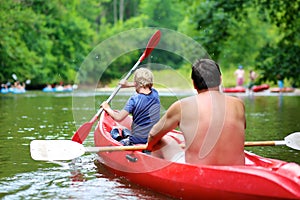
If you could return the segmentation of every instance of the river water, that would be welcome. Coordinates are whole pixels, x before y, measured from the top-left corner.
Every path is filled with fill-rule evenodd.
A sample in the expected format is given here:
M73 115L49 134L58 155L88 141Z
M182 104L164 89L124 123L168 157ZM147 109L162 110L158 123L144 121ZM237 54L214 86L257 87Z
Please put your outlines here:
M79 126L90 120L97 111L97 106L110 95L98 92L93 94L85 93L75 94L69 93L47 93L29 91L24 94L15 95L11 94L0 95L0 114L0 199L7 199L133 199L169 199L169 198L133 184L127 182L120 177L115 176L101 169L97 170L94 164L95 154L87 154L77 159L74 163L68 162L51 163L31 160L29 145L30 141L38 139L70 139ZM246 137L247 141L282 140L291 133L300 131L300 96L294 96L283 94L261 95L257 94L251 95L246 94L238 97L244 100L246 108L247 126ZM263 156L293 162L300 163L299 151L283 146L274 147L247 147L246 149ZM165 93L161 95L162 113L176 99L184 97L185 93L177 95ZM122 108L128 98L128 94L120 94L113 99L112 106L117 109ZM83 144L86 146L93 146L92 132Z

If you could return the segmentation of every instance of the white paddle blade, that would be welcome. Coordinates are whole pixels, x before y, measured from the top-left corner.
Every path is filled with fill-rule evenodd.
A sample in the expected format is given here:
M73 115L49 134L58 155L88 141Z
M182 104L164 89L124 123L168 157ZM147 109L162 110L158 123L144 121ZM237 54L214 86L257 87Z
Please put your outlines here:
M296 132L294 133L293 133L289 135L284 138L285 141L287 146L294 149L300 150L300 132Z
M13 79L16 80L18 79L16 75L17 74L12 74Z
M33 140L30 144L30 151L32 159L36 160L45 161L54 161L71 160L84 154L85 152L85 148L80 144L76 142L74 142L70 140Z

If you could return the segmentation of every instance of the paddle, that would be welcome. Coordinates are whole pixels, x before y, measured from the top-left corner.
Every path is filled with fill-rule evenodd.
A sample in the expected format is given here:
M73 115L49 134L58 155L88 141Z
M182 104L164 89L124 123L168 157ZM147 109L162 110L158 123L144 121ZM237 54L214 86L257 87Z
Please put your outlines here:
M148 57L153 50L156 46L159 43L161 34L160 30L159 30L155 32L149 40L145 50L136 63L132 68L127 74L124 79L127 80L140 63L147 57ZM88 135L93 125L97 120L100 115L103 111L103 108L100 108L93 118L88 122L84 123L75 133L72 138L72 141L79 142L81 145ZM113 99L116 94L117 94L121 87L121 85L118 85L114 91L107 100L108 103Z
M12 74L12 78L16 81L18 81L18 78L16 74ZM29 79L24 82L27 84L27 85L31 83L31 80Z
M17 76L15 75L17 74L12 74L12 78L16 81L18 80Z
M249 142L245 142L245 144L243 144L247 147L252 146L274 146L285 145L293 149L300 150L300 132L295 132L285 137L284 140L278 141L261 141Z
M116 146L94 147L85 147L81 144L68 140L33 140L30 144L31 157L35 160L49 161L50 160L71 160L84 154L85 153L92 153L114 151L128 151L145 150L147 146L146 145L128 146ZM295 132L285 137L283 141L265 141L249 142L245 142L245 146L264 146L285 145L296 150L300 150L300 132Z

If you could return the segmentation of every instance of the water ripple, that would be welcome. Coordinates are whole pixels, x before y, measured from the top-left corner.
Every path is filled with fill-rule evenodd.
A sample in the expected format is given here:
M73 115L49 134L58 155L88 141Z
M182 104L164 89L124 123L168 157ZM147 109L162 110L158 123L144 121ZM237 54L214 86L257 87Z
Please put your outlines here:
M75 163L55 162L58 166L41 169L33 172L17 174L13 177L0 180L0 197L5 200L6 199L96 199L129 199L133 200L144 199L160 199L165 196L158 195L149 191L142 190L142 194L139 187L122 183L119 178L113 178L102 173L100 175L97 171L92 161L95 157L91 155L78 159Z

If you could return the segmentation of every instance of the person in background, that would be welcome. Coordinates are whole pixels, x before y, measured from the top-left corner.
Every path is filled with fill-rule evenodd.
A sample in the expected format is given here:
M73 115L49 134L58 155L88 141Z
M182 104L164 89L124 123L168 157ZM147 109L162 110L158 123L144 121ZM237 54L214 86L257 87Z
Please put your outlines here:
M153 76L152 72L148 69L144 68L140 68L135 71L134 76L134 82L132 83L122 80L120 83L122 88L131 87L135 87L136 94L130 97L124 108L119 112L112 110L107 102L103 102L101 106L115 121L121 121L126 118L130 114L132 114L133 121L131 127L131 133L128 133L129 130L122 130L123 134L123 138L119 138L115 135L115 131L113 128L112 136L118 139L125 146L129 145L138 144L147 144L148 134L154 124L157 123L160 117L160 101L158 93L153 87Z
M244 143L246 123L244 106L243 101L235 97L225 95L218 90L221 83L221 72L217 63L209 59L200 59L193 64L191 76L194 87L197 91L197 95L187 97L177 101L170 106L158 123L154 125L149 134L147 146L147 150L151 152L153 156L157 156L171 161L201 165L245 165ZM171 136L165 134L178 127L179 127L182 132L185 142L185 146L184 150Z
M26 83L22 83L21 85L20 81L16 81L14 84L14 88L18 89L19 90L25 90L26 85L24 84Z
M244 76L245 72L242 65L239 65L237 70L235 70L234 74L236 77L236 86L238 87L242 87L244 83Z
M249 87L248 88L250 89L254 86L255 82L255 81L258 76L255 72L254 70L250 70L249 73L249 78L250 82L249 83Z
M284 89L284 82L283 77L279 74L278 76L277 74L277 79L278 79L277 83L278 83L279 90L281 93Z

